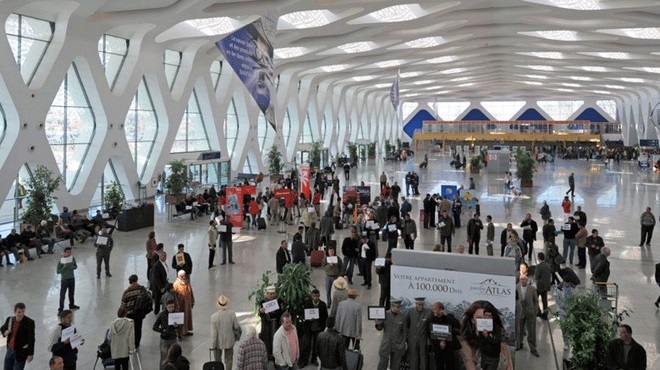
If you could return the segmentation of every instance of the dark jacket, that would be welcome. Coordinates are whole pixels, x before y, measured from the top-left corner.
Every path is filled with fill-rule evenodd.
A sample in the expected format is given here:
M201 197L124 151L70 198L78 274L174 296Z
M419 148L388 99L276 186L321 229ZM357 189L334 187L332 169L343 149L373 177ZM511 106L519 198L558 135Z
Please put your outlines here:
M276 272L281 274L283 271L284 265L285 265L292 262L291 257L289 251L280 247L277 251L276 254Z
M171 265L174 270L178 272L180 270L181 270L185 271L187 276L189 276L192 272L193 267L193 263L189 253L185 252L183 252L184 260L184 264L180 269L177 263L177 255L178 253L173 255Z
M347 370L345 355L346 346L345 346L343 337L334 329L327 329L327 330L319 334L317 339L316 346L317 352L322 368L336 368L340 367Z
M546 292L550 290L552 279L552 266L544 260L539 262L536 266L534 275L534 279L536 282L538 292Z
M326 326L326 322L328 315L328 309L327 304L323 301L319 300L318 306L315 306L310 298L303 305L303 309L311 309L318 308L319 312L319 319L304 320L304 315L303 320L299 320L302 326L304 331L320 333L324 330Z
M481 236L481 231L483 228L483 224L481 220L477 220L473 218L472 218L468 221L467 226L467 237L472 240L477 242L480 240Z
M629 370L644 370L647 368L646 353L643 347L633 339L631 345L627 358L627 361L624 362L624 342L620 339L615 339L609 343L608 347L607 364L607 369L616 370L620 369Z
M152 329L155 331L160 333L160 338L164 340L169 340L177 338L178 334L178 330L172 325L168 325L168 316L169 312L166 310L162 310L158 315L153 325ZM183 323L179 324L183 326Z
M357 258L358 256L359 241L356 239L350 237L346 237L348 238L345 238L342 244L342 248L341 248L343 256L346 258Z
M220 239L220 241L225 242L231 242L232 240L232 231L233 225L231 222L227 221L222 221L218 224L227 226L226 227L226 231L222 232L219 233Z
M161 290L165 288L168 282L167 272L165 268L160 261L154 263L151 273L150 284L150 290L155 291L161 292Z
M562 231L565 239L575 239L575 237L579 229L576 222L569 222L566 224L570 224L570 230L563 230L562 226Z
M552 224L547 224L543 226L542 231L543 238L544 242L547 242L552 244L555 243L556 233L556 227Z
M59 337L56 342L53 343L51 348L52 356L57 356L62 357L65 367L75 365L77 358L78 349L71 346L70 343L66 343L61 341L61 333L62 329L67 328L63 325L58 323L59 327ZM77 329L74 329L74 333L77 333ZM52 336L57 335L56 333Z
M523 222L519 226L525 228L523 227L528 226L532 228L528 230L523 230L523 240L528 241L532 241L536 240L536 234L538 230L538 228L537 223L533 220L523 220Z
M190 368L190 363L188 359L183 356L182 356L176 360L172 362L168 362L163 368L165 370L189 370Z
M446 325L450 326L452 337L452 341L446 341L446 346L445 348L452 351L456 351L462 348L457 336L460 336L460 323L453 315L444 313L442 317L433 316L430 320L430 323L428 327L429 332L429 336L431 344L431 348L434 353L438 352L440 349L440 344L441 340L435 338L431 335L433 326L431 325L435 324Z
M592 278L594 282L607 282L610 274L610 263L606 256L601 253L594 258L593 268L592 273Z
M34 356L35 332L35 324L33 320L26 316L24 316L20 323L14 344L14 348L17 360L21 361L25 361L28 356ZM16 324L13 322L14 316L10 316L5 321L0 330L4 337L5 331L9 329L10 321L12 321L12 325ZM7 344L11 339L11 332L7 337Z
M293 242L291 250L292 260L293 263L302 263L304 264L306 260L307 245L301 241L298 241L298 240Z

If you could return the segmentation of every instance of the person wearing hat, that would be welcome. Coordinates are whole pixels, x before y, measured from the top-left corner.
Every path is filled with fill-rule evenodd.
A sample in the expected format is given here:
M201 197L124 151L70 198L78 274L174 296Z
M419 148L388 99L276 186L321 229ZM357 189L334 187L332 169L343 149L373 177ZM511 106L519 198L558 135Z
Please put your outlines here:
M225 295L221 295L216 300L216 305L218 309L211 317L211 337L210 344L213 351L215 361L221 361L223 351L224 353L224 365L226 370L231 370L233 362L233 349L234 343L240 339L242 331L237 319L236 313L228 308L230 301Z
M331 307L332 300L331 296L332 294L331 289L334 281L343 273L342 265L342 259L338 256L336 256L336 249L328 246L327 251L327 256L323 259L322 266L325 271L326 275L325 280L326 293L327 305ZM332 263L328 262L328 257L335 257L338 261L334 262L334 258Z
M41 252L44 253L53 254L53 251L56 240L55 238L51 237L51 232L47 226L48 222L46 220L42 220L37 228L36 232L37 236L45 246L46 243L48 246L47 252Z
M433 354L436 370L451 370L455 369L455 364L456 352L462 348L457 337L460 335L460 322L451 314L445 312L444 304L440 302L435 302L432 306L433 317L431 319L429 326L429 333L431 348ZM432 329L434 325L441 325L446 326L449 331L449 338L440 337Z
M432 316L431 310L425 307L425 297L419 297L415 299L415 309L409 310L404 325L407 331L408 347L408 352L407 357L411 369L427 369L427 357L426 344L428 333L428 325Z
M358 296L356 289L352 288L348 290L348 299L338 304L337 312L335 317L337 330L344 338L344 342L347 349L352 341L353 343L355 351L360 349L360 342L362 331L361 304L354 299Z
M388 362L390 370L399 370L402 356L406 353L406 342L407 334L405 324L404 326L405 317L400 311L400 307L402 302L399 298L390 302L391 306L390 310L385 313L385 320L375 320L375 328L379 331L383 331L383 335L379 351L380 358L377 370L388 370Z
M338 307L339 303L349 298L348 297L348 290L347 292L348 283L344 277L338 277L333 283L334 290L332 294L332 303L330 311L330 316L335 317Z
M258 337L265 343L269 356L272 357L273 351L273 334L279 329L281 316L284 312L284 302L276 296L276 290L275 286L271 285L265 288L265 298L259 302L259 314L261 321L261 331ZM276 300L278 304L276 309L270 312L265 311L264 304L272 301Z

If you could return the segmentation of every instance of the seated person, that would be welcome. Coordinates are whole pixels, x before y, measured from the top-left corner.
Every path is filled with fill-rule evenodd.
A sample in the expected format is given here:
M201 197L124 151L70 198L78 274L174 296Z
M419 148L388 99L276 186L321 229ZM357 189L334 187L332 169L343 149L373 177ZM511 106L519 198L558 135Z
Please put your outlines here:
M95 215L92 220L91 223L93 223L95 228L95 232L92 234L96 234L96 230L100 229L101 228L105 228L109 230L108 233L111 235L115 228L115 226L108 223L101 211L102 210L97 210ZM108 213L107 217L111 216Z
M42 242L37 236L36 232L33 230L32 225L28 224L23 231L21 235L22 244L26 250L25 251L25 256L29 258L33 258L28 251L28 250L35 247L36 253L38 258L41 258L42 248Z
M56 239L51 236L51 232L48 226L48 222L46 220L42 220L36 231L37 237L39 238L43 245L47 244L48 248L47 252L40 252L44 253L53 254L53 250L55 242L56 244Z
M70 243L70 247L74 245L74 240L75 238L72 230L67 227L62 218L59 218L58 221L57 225L55 227L55 234L57 238L57 239L66 240L68 239Z
M6 236L5 241L7 246L15 255L18 261L18 255L20 249L25 249L24 255L28 260L32 260L27 251L27 247L24 247L23 242L21 235L17 233L16 229L12 229L9 235Z
M63 207L63 211L60 215L60 219L62 219L64 223L68 225L69 224L71 223L72 214L69 212L68 207Z
M178 214L185 214L190 213L191 215L191 219L195 219L196 216L192 209L195 207L189 206L192 208L188 209L187 208L187 204L184 200L176 204L176 209Z
M72 214L71 219L69 224L69 228L75 232L76 231L84 227L84 224L83 219L77 210L74 210Z
M201 194L197 196L196 200L198 204L197 207L199 208L200 212L202 212L207 215L209 214L210 208L208 203L204 197Z
M2 238L2 235L0 235L0 266L2 266L2 262L1 258L3 255L6 259L6 261L8 266L14 265L11 261L10 263L9 254L13 253L17 261L18 261L18 252L17 248L10 249L8 245L6 244L6 240Z
M186 206L192 207L191 215L191 219L196 219L198 216L199 212L199 208L193 204L196 202L196 198L191 195L186 198L185 202Z

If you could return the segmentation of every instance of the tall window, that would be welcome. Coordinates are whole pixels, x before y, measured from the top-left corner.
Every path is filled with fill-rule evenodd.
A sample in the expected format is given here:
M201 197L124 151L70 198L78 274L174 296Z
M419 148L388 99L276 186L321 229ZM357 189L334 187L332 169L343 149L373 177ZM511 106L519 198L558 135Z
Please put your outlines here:
M288 147L290 139L291 129L291 121L290 116L288 108L287 110L284 117L283 124L283 133L285 144Z
M566 120L582 106L584 102L582 101L538 101L537 103L539 107L545 111L553 120Z
M164 51L163 62L166 78L167 79L169 88L171 89L178 74L180 68L182 57L182 53L178 51L168 49Z
M616 106L616 102L612 100L599 100L595 103L602 109L614 120L616 120L617 115Z
M46 118L45 129L48 141L63 177L67 189L71 189L79 173L91 142L95 129L96 123L94 114L74 63L70 67L51 106Z
M227 148L230 157L234 152L237 140L239 128L239 120L234 100L233 97L227 111L225 121L225 133Z
M462 113L469 107L470 103L468 102L434 102L432 106L436 114L441 120L452 121L456 120L459 116Z
M158 117L154 108L149 89L144 78L143 78L134 97L126 117L124 128L127 141L135 164L138 175L142 177L152 151L159 125Z
M111 89L113 88L120 70L125 60L128 51L129 43L129 39L119 38L105 34L99 39L98 46L98 50L102 65L105 71L106 78Z
M182 118L178 132L173 144L171 153L184 152L192 152L209 150L210 148L208 137L197 99L196 90L193 90Z
M358 122L358 128L357 139L365 139L364 128L362 122Z
M244 163L242 171L244 173L253 173L252 170L252 166L250 158L250 155L247 155L245 160Z
M214 90L216 90L219 82L222 70L223 64L220 60L216 60L211 64L210 73L212 82Z
M90 208L105 208L105 198L107 194L108 189L111 187L113 182L115 182L121 186L122 185L118 178L115 168L111 160L110 159L107 163L93 197L90 204ZM123 188L122 191L123 194Z
M305 122L303 126L303 134L301 140L302 143L311 143L315 141L314 134L314 132L310 118L309 113L306 116Z
M505 121L506 120L511 120L516 113L525 105L525 101L482 101L481 104L493 117L497 120Z
M24 82L29 85L52 39L55 23L17 14L12 14L7 18L5 29L10 46Z
M263 113L260 113L258 119L257 125L258 139L259 147L265 158L267 157L267 153L272 145L274 137L274 131L271 127L270 123L266 119Z

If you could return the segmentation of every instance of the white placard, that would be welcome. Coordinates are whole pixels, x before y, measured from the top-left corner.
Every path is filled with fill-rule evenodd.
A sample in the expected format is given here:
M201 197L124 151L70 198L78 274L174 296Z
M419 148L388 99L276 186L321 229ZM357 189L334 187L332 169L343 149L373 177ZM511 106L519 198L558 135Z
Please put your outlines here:
M532 229L531 225L526 225L525 227L524 225L522 229L525 230L532 230Z
M438 324L432 324L432 331L433 333L446 334L450 334L450 330L448 325Z
M477 323L477 332L481 332L485 330L491 332L493 331L493 319L487 318L478 318L476 319Z
M240 234L241 230L241 228L239 227L232 227L232 233L235 234Z
M185 210L192 210L192 206L190 206L186 205Z
M566 223L562 225L561 230L566 231L570 231L571 229L571 225L570 223Z
M384 320L385 318L385 308L383 307L372 306L368 306L368 320Z
M61 334L61 341L64 342L68 339L69 339L73 336L75 331L75 327L71 326L62 329Z
M368 229L372 229L374 226L374 222L371 220L369 220L365 222L365 228Z
M361 249L361 258L367 258L367 251L371 248L367 245L369 244L362 244Z
M109 213L102 213L102 218L105 219L109 219L110 217Z
M182 312L174 312L168 314L168 325L173 325L175 324L180 325L184 323L184 313Z
M575 220L580 220L580 216L576 215L573 216Z
M73 334L70 339L70 344L73 349L78 348L84 344L84 338L82 334L83 333L77 333Z
M397 225L393 224L389 224L388 226L388 230L391 232L397 231Z
M374 265L377 267L385 266L385 264L386 262L384 257L379 257L375 259L375 261Z
M367 236L367 231L362 231L361 235L363 236Z
M313 207L308 207L308 209L307 209L309 213L311 213L315 212L315 208Z
M328 256L327 259L327 263L332 264L337 264L338 262L338 257L336 256Z
M438 228L439 227L441 228L446 226L447 225L443 222L441 222L438 224Z
M277 300L276 299L272 299L274 300L268 301L263 303L262 306L264 309L266 314L267 313L274 312L280 308Z
M309 320L318 319L320 318L319 309L317 308L311 308L309 309L304 309L304 316L305 320Z
M196 201L192 203L192 206L198 206L198 201L197 203Z
M227 230L227 225L226 225L221 224L217 226L218 233L219 232L226 232Z
M108 239L107 237L103 236L98 236L97 238L97 242L95 242L99 245L107 245Z
M73 257L71 256L67 257L65 257L61 258L60 263L64 264L68 264L73 262Z

